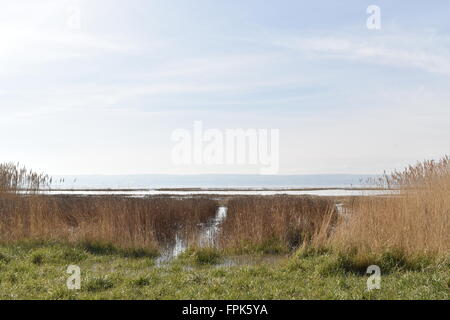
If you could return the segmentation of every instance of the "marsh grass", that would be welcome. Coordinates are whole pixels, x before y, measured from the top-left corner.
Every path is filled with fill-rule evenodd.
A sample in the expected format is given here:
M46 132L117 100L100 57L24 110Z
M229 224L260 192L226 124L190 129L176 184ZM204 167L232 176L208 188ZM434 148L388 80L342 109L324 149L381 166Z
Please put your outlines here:
M131 281L132 286L139 287L137 288L145 287L151 285L152 281L152 279L148 276L143 275L141 276L140 276L136 279L129 280Z
M0 244L0 251L11 259L6 263L0 262L0 299L232 299L258 300L266 299L449 299L450 289L449 283L450 269L445 265L430 266L421 271L398 269L382 276L382 290L368 292L366 285L367 276L351 272L329 269L337 258L334 253L309 251L302 257L293 256L270 264L261 263L245 265L223 267L219 265L190 263L189 267L175 260L165 267L156 266L149 258L125 258L120 255L105 255L93 254L67 244L30 242L25 245L19 243L4 245ZM85 257L78 264L81 269L81 290L67 290L67 265L75 263L64 258L63 252L76 251ZM33 264L31 258L37 252L44 257L42 264Z
M337 218L337 213L334 201L317 197L273 196L256 196L254 197L243 197L230 200L228 204L228 215L223 224L220 236L220 243L222 248L243 253L252 253L273 254L289 252L299 247L305 243L309 243L314 237L318 238L322 232L328 234Z
M114 287L114 283L112 279L111 279L107 276L100 276L102 277L97 277L90 279L88 279L82 289L89 292L95 292L108 290L113 288Z
M224 257L222 250L214 248L207 248L191 247L176 258L176 264L181 265L192 265L201 266L214 265L218 264L222 262Z
M71 243L82 247L88 252L100 254L114 254L119 253L125 256L155 256L161 245L175 240L175 234L181 234L188 239L193 234L198 233L199 225L204 224L214 217L217 205L215 201L201 198L189 199L149 198L144 199L111 197L81 197L12 194L0 195L0 242L9 243L29 241L54 241Z
M0 165L0 194L5 193L17 193L21 191L31 192L31 193L39 190L45 187L47 187L52 183L52 179L47 175L42 173L38 173L31 170L29 170L25 167L17 163L5 163Z
M409 167L403 171L385 175L376 182L381 186L401 191L398 195L385 197L368 197L356 198L348 204L349 215L340 218L335 231L326 239L317 242L324 246L328 246L339 252L340 259L337 263L341 269L358 271L371 264L379 264L389 271L400 268L413 270L424 268L432 262L437 263L446 263L450 256L450 157L445 157L439 161L427 161Z

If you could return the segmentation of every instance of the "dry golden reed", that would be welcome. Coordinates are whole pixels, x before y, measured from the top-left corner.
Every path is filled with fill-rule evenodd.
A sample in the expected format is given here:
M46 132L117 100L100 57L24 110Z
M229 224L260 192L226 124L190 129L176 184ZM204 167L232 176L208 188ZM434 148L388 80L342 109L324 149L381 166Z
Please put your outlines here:
M141 199L109 196L104 197L48 196L40 195L2 195L0 199L0 241L7 243L26 240L57 241L76 243L87 242L97 242L111 245L121 248L141 248L158 249L161 245L174 240L176 232L188 238L197 231L199 225L208 221L215 215L217 203L212 200L197 198L180 200L167 198L145 198Z
M380 186L391 189L394 194L390 196L376 197L362 197L350 202L347 215L341 218L332 236L328 240L328 244L341 251L351 251L360 256L378 256L386 252L396 252L406 257L430 256L435 257L448 257L450 253L450 157L445 157L438 161L427 161L411 166L400 172L395 172L389 175L385 174L378 182Z
M337 215L334 201L318 197L303 197L282 195L284 196L261 196L241 197L230 200L228 204L228 216L223 224L220 241L223 248L258 250L265 252L287 251L296 248L304 242L308 242L315 235L322 231L329 232L331 226ZM328 221L326 228L323 222Z
M36 191L51 184L51 178L47 175L34 172L23 167L19 164L11 163L6 163L4 164L0 164L0 193L16 193L20 191L24 191L31 192Z

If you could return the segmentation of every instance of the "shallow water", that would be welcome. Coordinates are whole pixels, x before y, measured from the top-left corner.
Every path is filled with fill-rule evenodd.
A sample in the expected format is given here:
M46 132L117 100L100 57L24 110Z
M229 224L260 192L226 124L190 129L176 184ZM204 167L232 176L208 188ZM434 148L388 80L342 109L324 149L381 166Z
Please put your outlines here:
M390 190L361 190L339 189L322 189L318 190L225 190L218 191L212 190L186 191L170 190L121 190L117 191L101 190L56 190L42 191L41 194L54 195L120 195L132 197L139 197L163 195L181 196L200 195L222 195L226 196L239 195L257 195L261 196L268 195L305 195L328 196L362 196L395 194L397 192Z
M217 248L218 244L217 241L221 226L227 217L228 211L227 207L222 206L217 209L215 217L201 227L199 239L197 245L202 248L206 247L211 248ZM243 255L241 256L237 256L227 257L224 261L217 265L217 267L224 267L244 265L267 264L273 264L281 261L284 257L277 255L254 256ZM160 266L166 264L184 252L188 249L188 242L180 236L176 234L175 242L171 245L167 245L163 250L161 255L157 260L157 265ZM348 213L347 208L341 203L337 203L336 207L338 214L345 217Z
M201 226L199 234L198 246L202 248L203 247L217 247L217 237L220 230L221 225L227 216L227 207L218 207L214 218L207 223ZM162 254L160 256L157 260L157 266L171 261L184 252L188 249L188 241L181 236L182 235L177 234L174 243L163 246Z
M176 234L174 244L167 244L163 246L161 255L157 258L156 263L158 265L159 265L170 262L170 261L178 256L187 250L188 246L187 241L180 236Z
M199 244L200 247L217 247L217 237L220 230L220 226L227 216L228 208L226 207L219 207L214 218L205 226L202 229L200 233Z

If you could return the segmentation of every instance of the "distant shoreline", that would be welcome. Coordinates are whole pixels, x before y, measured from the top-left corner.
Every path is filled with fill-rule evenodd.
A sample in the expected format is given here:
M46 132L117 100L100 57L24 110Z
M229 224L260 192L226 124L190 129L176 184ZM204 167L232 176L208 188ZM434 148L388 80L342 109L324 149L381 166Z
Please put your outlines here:
M391 189L371 187L332 187L302 188L200 188L194 187L196 188L54 188L42 189L38 191L59 192L57 191L66 192L136 192L141 192L160 191L167 192L171 191L178 192L197 192L220 191L227 192L236 191L240 192L251 191L317 191L333 190L354 191L395 191L395 189ZM35 190L23 189L24 192L31 191Z

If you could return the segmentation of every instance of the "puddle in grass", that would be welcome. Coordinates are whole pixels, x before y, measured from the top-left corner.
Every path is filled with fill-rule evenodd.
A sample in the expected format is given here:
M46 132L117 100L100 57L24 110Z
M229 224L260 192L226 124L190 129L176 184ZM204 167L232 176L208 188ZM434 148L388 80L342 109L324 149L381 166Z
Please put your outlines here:
M217 247L217 240L218 234L220 230L221 225L227 216L227 207L218 207L215 216L207 223L201 226L200 231L198 243L198 247ZM188 246L188 241L181 236L182 235L176 234L174 243L163 246L162 253L156 262L158 266L160 266L169 262L174 259L187 250Z
M199 242L199 247L216 247L218 246L217 242L218 234L220 230L221 225L227 217L227 213L228 209L227 207L219 207L214 218L202 228L200 235Z
M214 218L207 223L201 226L199 235L198 246L202 248L217 248L218 246L217 240L221 225L225 220L227 218L228 208L223 206L218 208ZM240 256L234 256L228 257L223 261L215 266L220 267L226 267L248 265L270 264L269 265L278 263L285 258L285 256L275 255L265 255L261 256L245 255ZM161 266L167 264L188 249L188 242L181 236L177 234L174 242L163 247L162 253L156 261L157 266ZM337 203L336 208L339 215L346 216L348 212L343 203Z

